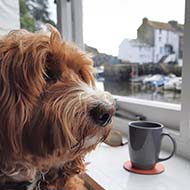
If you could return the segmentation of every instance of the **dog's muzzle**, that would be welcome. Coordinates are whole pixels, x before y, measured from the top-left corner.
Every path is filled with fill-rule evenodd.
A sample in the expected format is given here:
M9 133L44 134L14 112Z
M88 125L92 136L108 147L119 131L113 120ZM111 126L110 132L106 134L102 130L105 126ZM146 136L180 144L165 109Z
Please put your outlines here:
M110 104L102 103L100 104L99 104L91 109L90 114L90 115L95 123L100 126L103 127L104 127L111 123L112 119L112 115L113 116L115 112L115 108L114 105Z

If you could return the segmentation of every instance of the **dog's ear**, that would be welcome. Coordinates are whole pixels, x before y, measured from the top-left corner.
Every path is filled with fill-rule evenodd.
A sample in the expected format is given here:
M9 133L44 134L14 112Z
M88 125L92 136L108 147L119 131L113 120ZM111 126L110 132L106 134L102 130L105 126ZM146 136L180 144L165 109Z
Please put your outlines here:
M57 29L51 25L49 24L47 24L47 26L50 32L49 43L49 48L50 52L47 54L45 68L45 77L47 82L55 81L59 79L60 79L62 73L64 69L64 65L61 62L61 57L64 56L63 51L64 47L64 43L62 41L61 36Z

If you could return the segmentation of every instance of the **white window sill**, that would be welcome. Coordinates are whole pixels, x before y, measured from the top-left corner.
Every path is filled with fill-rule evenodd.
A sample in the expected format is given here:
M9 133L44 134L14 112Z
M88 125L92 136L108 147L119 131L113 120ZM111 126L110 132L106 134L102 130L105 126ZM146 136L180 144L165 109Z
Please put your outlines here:
M142 99L134 98L123 96L113 95L115 99L119 100L117 101L122 101L130 103L135 103L140 105L144 105L152 107L167 109L173 110L176 111L181 111L181 105L179 104L169 103L157 101L150 100L146 100Z
M115 148L102 144L97 149L87 156L86 161L90 162L87 168L87 173L98 183L106 190L154 190L187 190L190 185L189 175L190 177L190 162L180 157L176 156L173 157L169 160L161 163L165 166L165 170L162 174L146 176L147 175L141 175L130 173L122 168L125 161L129 160L128 145L123 146ZM166 152L162 152L161 156L167 154Z
M144 100L135 98L131 98L119 96L114 96L115 100L116 99L119 106L129 111L142 115L146 117L146 120L150 120L159 122L163 123L166 127L176 130L179 130L180 123L180 119L181 105L161 102L148 100Z

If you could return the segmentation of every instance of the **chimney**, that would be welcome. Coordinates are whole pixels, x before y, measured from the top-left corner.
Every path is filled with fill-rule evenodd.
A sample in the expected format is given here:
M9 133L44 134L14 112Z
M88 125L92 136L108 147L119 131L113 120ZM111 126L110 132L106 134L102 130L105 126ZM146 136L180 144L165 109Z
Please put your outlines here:
M147 24L148 22L148 18L144 17L142 21L143 21L143 24Z

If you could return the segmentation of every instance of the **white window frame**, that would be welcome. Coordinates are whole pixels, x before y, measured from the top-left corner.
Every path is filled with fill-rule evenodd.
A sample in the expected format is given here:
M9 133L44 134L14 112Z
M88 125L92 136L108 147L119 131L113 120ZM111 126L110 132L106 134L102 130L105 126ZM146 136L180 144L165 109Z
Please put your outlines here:
M189 87L190 77L190 36L189 38L190 30L190 1L188 0L186 0L185 5L185 15L184 34L184 52L183 57L182 80L183 80L182 87L182 96L181 111L180 130L180 141L183 147L188 153L188 157L190 160L190 152L188 146L189 148L190 138L190 91Z
M83 36L83 21L82 16L83 18L82 10L83 12L82 5L82 0L56 0L57 14L57 26L64 40L75 42L80 48L84 49Z
M184 53L182 74L183 78L182 91L182 100L181 105L160 102L145 100L138 99L119 96L115 96L119 104L129 110L146 116L148 120L152 120L161 122L165 125L167 130L169 130L170 134L174 136L177 142L177 154L179 154L190 160L190 153L189 149L190 139L190 92L189 88L190 76L190 36L189 38L190 30L190 13L190 0L186 0L185 7L185 13L184 36ZM78 43L81 47L83 37L82 24L82 0L70 0L69 4L70 3L73 5L69 8L72 14L63 15L62 11L65 10L64 4L68 3L67 0L57 0L58 22L58 28L60 28L62 35L66 37L69 36L68 31L69 33L68 27L71 31L79 40L77 42L76 38L72 39L75 43ZM126 129L126 123L117 119L116 125L121 125L123 129ZM165 141L164 146L167 149L169 149L169 143ZM72 15L72 19L67 19L68 15ZM72 21L72 23L68 23L68 21ZM78 27L80 30L77 31ZM81 18L79 20L76 18ZM66 11L68 11L68 7ZM64 27L63 29L62 24Z

